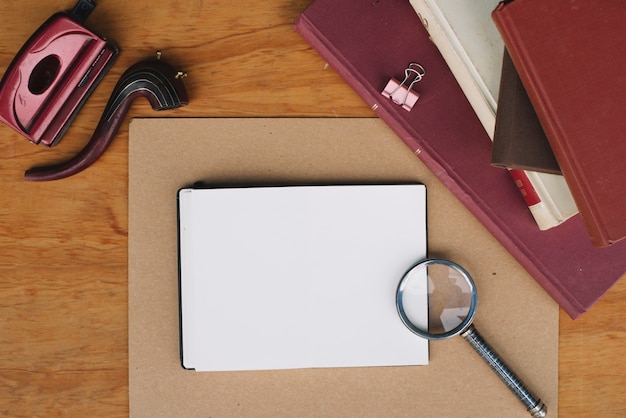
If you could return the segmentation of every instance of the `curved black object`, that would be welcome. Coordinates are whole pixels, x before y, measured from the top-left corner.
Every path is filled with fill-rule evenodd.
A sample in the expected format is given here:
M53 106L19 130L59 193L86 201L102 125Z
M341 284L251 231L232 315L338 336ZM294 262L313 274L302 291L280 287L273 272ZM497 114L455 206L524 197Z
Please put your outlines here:
M154 110L166 110L181 107L188 103L188 96L182 80L186 74L175 70L169 65L159 59L143 61L133 65L124 72L114 89L96 129L87 145L75 157L61 164L50 166L32 168L25 173L25 179L31 181L45 181L61 179L75 174L87 168L101 156L111 143L135 98L146 97Z

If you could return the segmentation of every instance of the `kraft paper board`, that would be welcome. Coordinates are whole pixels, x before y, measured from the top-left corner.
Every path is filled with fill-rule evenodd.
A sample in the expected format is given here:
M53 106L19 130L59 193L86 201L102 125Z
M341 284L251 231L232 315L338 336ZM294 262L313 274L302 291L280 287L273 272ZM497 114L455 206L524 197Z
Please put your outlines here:
M429 256L448 258L464 266L476 281L480 300L474 324L510 367L548 407L549 416L558 416L558 306L447 189L435 178L381 120L373 118L239 118L159 119L134 119L130 125L129 162L129 362L130 412L133 417L197 416L202 417L400 417L409 416L432 417L527 417L526 409L461 337L431 342L429 366L309 369L202 373L182 370L179 357L176 204L176 190L199 181L221 185L236 184L286 184L423 182L427 187Z

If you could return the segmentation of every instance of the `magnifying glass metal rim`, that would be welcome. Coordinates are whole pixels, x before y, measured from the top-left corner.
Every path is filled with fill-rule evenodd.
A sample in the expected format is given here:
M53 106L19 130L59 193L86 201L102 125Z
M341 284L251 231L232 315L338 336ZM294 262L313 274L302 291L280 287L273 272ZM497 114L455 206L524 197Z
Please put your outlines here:
M439 340L449 338L453 336L461 334L466 328L470 326L475 315L477 303L477 293L475 283L467 271L459 265L447 259L433 258L427 258L417 263L407 270L398 284L396 295L396 305L397 311L402 321L407 328L415 334L421 337L431 340ZM433 334L420 329L413 324L409 319L404 309L403 296L406 284L411 272L418 268L423 268L433 264L442 264L452 268L459 272L469 284L471 295L471 302L468 313L464 320L457 326L451 330L440 334Z

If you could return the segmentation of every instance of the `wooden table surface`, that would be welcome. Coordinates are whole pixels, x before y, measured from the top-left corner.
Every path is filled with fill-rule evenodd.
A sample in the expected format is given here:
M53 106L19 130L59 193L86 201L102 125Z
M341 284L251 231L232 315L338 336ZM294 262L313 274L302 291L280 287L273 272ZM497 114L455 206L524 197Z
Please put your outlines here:
M375 116L291 27L293 20L312 0L270 0L259 3L243 1L144 1L102 0L88 20L89 27L119 44L122 54L81 112L60 144L52 149L35 146L4 125L0 126L0 179L2 198L0 209L0 416L98 416L115 417L128 415L128 292L127 288L128 188L128 123L131 117L156 115L145 100L135 102L113 144L95 165L75 177L48 183L23 182L23 171L35 165L64 160L83 148L100 118L100 114L118 77L130 65L162 49L164 59L188 72L187 84L191 105L158 116L196 117L313 116L342 117L371 117ZM626 369L623 365L626 349L626 280L622 280L587 313L573 322L563 311L560 316L559 404L560 416L626 416ZM51 13L73 7L73 0L23 1L0 4L0 71L3 75L12 59L26 39Z

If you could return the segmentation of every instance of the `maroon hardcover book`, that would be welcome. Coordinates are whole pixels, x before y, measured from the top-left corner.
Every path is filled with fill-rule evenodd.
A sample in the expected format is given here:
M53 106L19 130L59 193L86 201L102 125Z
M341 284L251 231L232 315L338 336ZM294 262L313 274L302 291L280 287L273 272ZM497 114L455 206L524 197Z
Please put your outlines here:
M624 165L626 158L626 100L626 75L625 23L626 3L622 0L581 0L559 1L514 0L499 3L492 16L514 63L553 150L557 160L594 245L607 246L626 237L626 180Z
M626 241L605 249L596 248L591 245L579 215L548 231L540 231L508 172L490 165L491 141L438 50L430 40L428 33L408 1L402 0L367 1L361 0L317 0L296 19L295 29L321 55L483 224L561 306L574 319L587 310L626 272ZM419 94L419 98L409 111L381 94L391 78L402 81L409 63L418 62L426 72L410 89Z
M557 174L561 174L560 168L533 107L508 53L505 48L503 59L493 142L493 146L491 164L497 167L527 170Z

